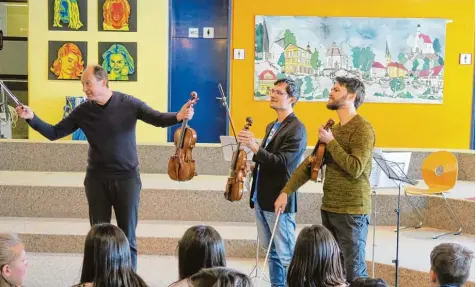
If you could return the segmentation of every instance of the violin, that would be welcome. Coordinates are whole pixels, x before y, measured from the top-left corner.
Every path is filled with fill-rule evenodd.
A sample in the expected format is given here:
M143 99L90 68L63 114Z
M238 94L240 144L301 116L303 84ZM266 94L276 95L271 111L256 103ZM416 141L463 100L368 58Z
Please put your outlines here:
M326 144L318 140L314 149L310 157L309 164L310 169L311 173L311 180L315 182L317 182L318 174L324 163L324 156L325 152ZM333 119L329 119L324 128L327 132L331 128L332 128L335 123ZM322 173L321 175L321 182L322 180Z
M192 151L195 146L197 139L197 134L195 130L188 126L188 119L184 119L180 128L177 129L174 134L174 144L176 148L175 152L176 153L169 158L168 167L168 174L171 179L177 181L186 181L191 180L194 176L198 176L195 170L195 161L192 156ZM190 96L191 96L190 100L198 100L197 93L193 91Z
M243 188L244 180L251 172L249 164L247 160L247 155L245 151L240 148L241 143L237 143L237 150L233 153L233 157L231 165L231 172L228 178L226 186L226 190L224 194L225 198L231 202L241 200L243 192ZM245 130L249 130L249 127L252 126L252 118L247 116L246 121L247 123L244 128Z

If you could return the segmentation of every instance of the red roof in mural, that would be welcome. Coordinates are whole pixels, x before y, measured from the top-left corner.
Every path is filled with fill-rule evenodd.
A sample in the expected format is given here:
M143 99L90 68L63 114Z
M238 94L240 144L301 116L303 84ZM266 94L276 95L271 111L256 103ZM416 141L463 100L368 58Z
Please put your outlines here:
M425 44L426 43L432 43L431 38L427 35L423 34L419 34L421 35L418 37L423 38Z
M374 62L372 66L374 68L381 68L385 69L385 66L379 62Z
M404 70L407 71L407 69L400 63L396 62L392 62L388 64L388 67L396 67Z
M271 75L272 79L272 80L276 80L277 78L277 77L274 73L273 71L269 70L264 70L264 71L260 73L259 78L261 80L268 80L270 79L265 79L265 75L267 74Z
M435 76L439 75L442 70L444 66L445 65L440 65L435 67L434 67L430 70L421 70L418 75L420 76L418 77L422 77Z

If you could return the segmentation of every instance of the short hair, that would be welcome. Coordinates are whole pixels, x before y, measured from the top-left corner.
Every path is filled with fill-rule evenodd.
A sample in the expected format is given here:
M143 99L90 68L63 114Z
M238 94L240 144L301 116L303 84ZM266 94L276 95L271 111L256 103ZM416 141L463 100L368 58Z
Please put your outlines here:
M346 88L349 93L352 93L356 95L354 103L354 105L356 109L364 102L365 96L365 86L362 81L357 78L343 77L336 77L335 80L338 83L342 86Z
M437 278L439 285L450 284L456 284L463 285L467 280L470 274L471 264L474 257L473 251L457 243L442 243L433 249L430 256L431 262L431 270L436 273Z
M355 279L351 284L350 287L387 287L388 285L386 281L380 278L370 278L366 277L366 278L363 277Z
M296 100L292 105L293 108L299 99L300 95L300 91L298 86L297 86L295 81L290 78L284 78L282 79L278 79L274 84L275 86L283 83L287 84L286 89L286 93L290 96L295 98Z
M252 283L250 278L245 274L230 268L222 267L216 267L212 268L203 269L197 273L190 277L189 285L195 287L209 286L232 287L252 287Z
M99 81L106 80L106 86L109 87L108 82L108 74L107 72L102 66L98 65L94 65L93 69L94 67L93 73L96 79L97 80Z

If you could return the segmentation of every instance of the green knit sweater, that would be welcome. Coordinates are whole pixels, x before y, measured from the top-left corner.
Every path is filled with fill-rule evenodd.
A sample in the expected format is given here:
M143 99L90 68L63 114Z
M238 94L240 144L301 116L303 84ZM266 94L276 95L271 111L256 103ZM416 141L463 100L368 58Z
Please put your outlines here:
M324 193L322 209L330 212L346 214L368 214L371 212L370 185L369 179L371 171L372 161L372 154L375 143L375 137L373 128L370 123L359 115L355 115L349 122L342 126L339 124L334 126L332 130L334 139L326 145L325 173L325 177L323 189ZM295 191L310 179L309 156L300 165L293 174L282 191L289 194Z

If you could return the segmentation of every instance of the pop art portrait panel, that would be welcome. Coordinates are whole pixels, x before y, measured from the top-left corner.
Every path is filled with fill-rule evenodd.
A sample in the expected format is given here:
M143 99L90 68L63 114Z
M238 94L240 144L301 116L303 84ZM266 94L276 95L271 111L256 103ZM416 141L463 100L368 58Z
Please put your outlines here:
M98 31L109 31L132 32L137 32L137 0L98 0Z
M87 64L87 42L69 41L49 41L48 54L48 79L53 80L80 80L83 72Z
M48 23L49 30L70 31L87 31L87 0L48 0Z
M98 63L107 71L109 81L137 81L137 43L133 42L99 42L98 47Z

